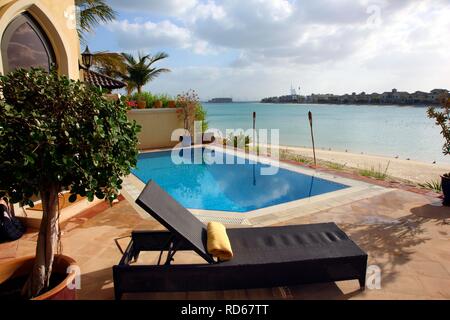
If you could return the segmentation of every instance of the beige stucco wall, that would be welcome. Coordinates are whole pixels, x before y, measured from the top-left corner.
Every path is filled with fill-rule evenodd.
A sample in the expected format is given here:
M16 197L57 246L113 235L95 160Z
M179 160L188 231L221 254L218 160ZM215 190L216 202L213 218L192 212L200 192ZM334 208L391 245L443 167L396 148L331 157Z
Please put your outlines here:
M68 75L71 79L79 79L79 64L80 48L78 35L75 26L75 11L74 0L0 0L0 39L8 25L16 16L25 11L29 12L38 22L46 33L54 49L60 73ZM2 59L0 59L0 72L3 73L3 66Z
M175 109L133 109L128 112L128 118L131 120L135 120L141 127L141 131L139 134L139 149L161 148L168 147L172 147L179 143L178 141L171 141L172 133L177 129L183 130L183 121L178 116ZM182 134L179 130L178 137Z

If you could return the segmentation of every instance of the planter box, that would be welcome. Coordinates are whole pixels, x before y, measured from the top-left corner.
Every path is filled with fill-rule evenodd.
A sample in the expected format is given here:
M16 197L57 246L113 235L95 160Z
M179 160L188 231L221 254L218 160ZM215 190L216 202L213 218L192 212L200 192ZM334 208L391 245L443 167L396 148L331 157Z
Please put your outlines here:
M34 229L39 229L40 224L42 219L42 211L30 210L28 206L21 208L17 203L14 207L15 214L18 219L25 225L29 228ZM83 199L65 208L61 209L61 214L59 219L60 223L64 222L73 217L81 213L90 208L91 208L104 201L99 199L95 198L93 202L89 202L87 199ZM39 199L34 199L35 202Z

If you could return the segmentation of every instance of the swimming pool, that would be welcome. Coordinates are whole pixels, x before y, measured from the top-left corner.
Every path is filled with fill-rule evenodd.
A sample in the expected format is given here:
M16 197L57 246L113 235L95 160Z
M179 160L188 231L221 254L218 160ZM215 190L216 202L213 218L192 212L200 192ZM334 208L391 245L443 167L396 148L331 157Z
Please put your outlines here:
M274 175L261 175L261 169L269 167L270 165L245 159L236 155L231 156L234 164L207 164L203 158L199 164L175 164L172 159L170 151L144 153L139 155L137 167L132 173L144 183L154 180L167 192L186 208L218 211L239 212L246 212L307 198L348 188L349 186L335 182L282 168ZM203 149L206 153L215 152L215 158L230 157L229 154ZM194 153L193 149L189 148L187 152ZM230 163L229 159L223 163Z

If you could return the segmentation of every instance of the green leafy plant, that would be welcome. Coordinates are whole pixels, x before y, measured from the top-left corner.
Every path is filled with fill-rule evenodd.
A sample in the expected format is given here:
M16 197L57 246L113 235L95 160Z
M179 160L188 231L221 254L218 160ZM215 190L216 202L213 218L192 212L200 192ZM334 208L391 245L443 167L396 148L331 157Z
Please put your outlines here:
M77 195L86 196L91 202L95 197L111 201L116 198L122 185L122 177L128 175L137 162L137 134L139 127L127 119L127 109L122 101L110 102L103 97L100 90L58 74L54 69L49 73L41 69L24 70L20 69L0 78L0 196L7 198L10 202L33 206L31 198L35 195L39 195L43 205L43 215L38 238L35 263L31 274L22 293L27 297L33 297L48 289L54 256L59 241L58 210L58 193L65 189L71 192L70 201L75 202Z
M173 98L166 94L159 94L154 96L155 100L158 100L162 102L163 109L164 108L168 108L169 102L169 101L174 100Z
M433 107L429 107L427 112L430 119L434 119L437 126L441 127L441 133L445 141L443 147L443 155L450 155L450 99L446 93L440 97L441 107L440 109ZM448 173L443 176L450 177L450 173Z
M419 184L419 186L425 189L428 189L434 191L438 193L442 192L442 185L441 181L429 181L422 184Z
M370 169L361 169L357 172L362 176L373 178L380 180L384 180L388 177L387 172L389 168L390 164L390 161L389 161L385 169L383 170L380 164L377 170L373 165Z
M167 94L153 94L150 92L142 92L140 93L135 93L128 97L128 101L145 101L146 103L146 108L154 108L154 105L155 101L161 101L162 103L163 108L168 108L169 106L169 102L171 101L175 101L175 99L169 95Z
M144 92L140 93L136 93L132 95L129 99L131 101L145 101L146 103L146 108L153 108L153 105L156 100L157 100L156 97L149 92Z
M96 27L101 23L107 23L112 21L116 19L117 13L103 0L75 0L75 4L79 9L79 17L78 34L80 39L82 43L86 43L85 34L88 33L92 33Z
M208 124L209 126L207 119L207 112L203 107L201 103L197 103L195 110L195 121L201 121L202 123L202 130L203 134L207 129L208 131Z

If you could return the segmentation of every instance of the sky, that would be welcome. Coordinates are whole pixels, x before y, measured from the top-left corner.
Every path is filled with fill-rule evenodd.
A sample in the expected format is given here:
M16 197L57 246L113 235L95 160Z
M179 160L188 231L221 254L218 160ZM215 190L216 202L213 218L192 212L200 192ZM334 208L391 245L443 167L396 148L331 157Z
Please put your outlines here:
M116 21L99 26L87 39L91 51L141 52L154 54L160 51L167 52L170 57L160 62L157 66L171 69L171 73L163 74L144 88L154 93L164 93L175 95L191 89L195 90L202 100L218 97L231 97L236 101L259 100L265 97L289 94L292 85L300 94L323 93L342 94L363 91L367 93L389 91L393 88L403 91L429 91L435 88L450 88L450 0L224 0L105 0L119 13Z

